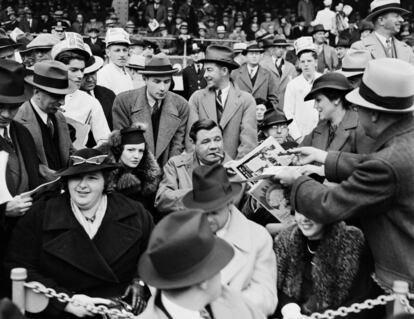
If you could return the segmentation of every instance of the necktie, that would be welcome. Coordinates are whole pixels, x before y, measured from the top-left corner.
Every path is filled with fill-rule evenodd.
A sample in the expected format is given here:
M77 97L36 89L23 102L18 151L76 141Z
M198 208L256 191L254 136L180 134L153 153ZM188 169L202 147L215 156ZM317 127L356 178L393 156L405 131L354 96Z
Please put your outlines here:
M206 309L202 309L200 312L200 317L204 319L212 319L210 315Z
M154 105L153 105L151 118L153 129L154 146L155 144L156 146L158 134L159 129L160 111L160 105L159 101L156 101Z
M250 77L251 79L254 78L254 69L251 69L250 72Z
M47 120L47 126L52 137L54 136L55 130L53 122L50 115L48 115Z
M390 38L386 40L386 56L390 58L394 57L393 56L392 51L392 47L391 38Z
M3 135L4 140L14 149L14 146L12 141L9 135L7 128L4 128Z
M282 76L282 71L283 61L281 58L280 60L276 60L276 61L275 65L277 69L280 76Z
M216 100L217 116L217 121L220 122L222 115L224 110L222 102L222 91L220 90L219 89L216 96Z

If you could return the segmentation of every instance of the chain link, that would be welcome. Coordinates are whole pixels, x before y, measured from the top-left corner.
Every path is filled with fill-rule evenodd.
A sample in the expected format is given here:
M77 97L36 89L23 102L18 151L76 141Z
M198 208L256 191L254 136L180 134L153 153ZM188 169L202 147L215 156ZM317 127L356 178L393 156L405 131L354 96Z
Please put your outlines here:
M121 311L117 309L108 309L106 306L102 305L97 306L89 304L83 304L78 301L74 300L65 293L61 292L62 293L57 293L54 289L45 287L41 284L36 282L29 283L25 283L25 287L26 287L34 291L33 292L42 294L49 298L54 298L63 303L71 303L76 306L80 306L91 312L95 314L107 315L112 318L122 318L129 319L136 318L135 314L125 311Z
M414 314L414 309L410 304L409 300L406 296L402 296L400 299L401 304L405 307L404 308L405 312L412 314ZM412 293L411 296L412 298Z
M393 294L391 295L382 295L374 299L368 299L361 303L355 303L347 307L341 307L336 310L328 310L322 313L314 313L309 316L303 316L302 319L332 319L338 316L344 317L351 313L358 313L366 309L371 309L379 305L384 305L391 301L395 301L397 295Z

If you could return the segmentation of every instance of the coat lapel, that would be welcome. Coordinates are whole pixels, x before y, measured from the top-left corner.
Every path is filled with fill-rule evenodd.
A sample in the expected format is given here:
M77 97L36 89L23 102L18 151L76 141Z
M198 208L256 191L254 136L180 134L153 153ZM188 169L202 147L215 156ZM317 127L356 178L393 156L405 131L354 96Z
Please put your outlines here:
M358 115L356 112L352 111L347 111L345 114L343 119L339 125L336 132L335 137L332 141L330 147L329 145L329 149L334 150L338 150L338 151L342 150L342 149L347 142L350 137L350 131L351 129L355 129L358 125Z
M177 109L174 104L171 95L167 93L167 95L163 103L162 108L160 119L155 156L158 159L170 143L181 122Z
M67 123L63 115L63 114L58 111L55 115L56 118L58 135L61 160L62 167L66 167L68 164L69 155L69 151L71 147L72 146L67 144L71 142L68 138L69 134Z
M387 57L386 56L385 51L381 42L375 34L376 33L371 33L371 34L362 40L366 48L370 51L371 55L374 59L383 58Z
M215 94L214 90L211 90L206 88L205 90L204 88L204 97L202 102L202 106L204 110L207 115L207 118L211 119L217 122L217 116L216 105Z
M231 119L234 114L237 110L237 106L241 104L237 102L240 94L239 90L235 88L233 84L231 84L230 87L227 99L225 105L224 109L220 123L220 126L224 129L227 124Z
M257 72L258 72L257 75L255 83L251 94L254 95L254 94L257 90L261 88L261 87L265 81L266 80L265 76L265 72L263 68L259 66Z
M246 87L252 92L253 90L252 84L249 76L248 71L246 64L244 64L240 69L239 71L238 69L240 81L243 82Z
M151 152L155 155L155 150L153 132L150 107L146 95L146 87L141 88L143 89L139 89L135 103L131 110L131 116L132 122L142 122L147 124L148 126L147 130L144 132L144 136L147 143Z

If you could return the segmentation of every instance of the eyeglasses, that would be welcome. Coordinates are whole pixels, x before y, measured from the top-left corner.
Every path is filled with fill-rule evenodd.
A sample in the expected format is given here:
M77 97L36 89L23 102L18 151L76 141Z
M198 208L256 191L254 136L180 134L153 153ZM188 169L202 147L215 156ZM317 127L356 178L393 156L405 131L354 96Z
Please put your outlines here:
M78 156L70 156L70 158L72 161L72 165L74 166L86 163L95 165L99 165L102 164L107 157L107 155L100 155L85 159L85 158Z

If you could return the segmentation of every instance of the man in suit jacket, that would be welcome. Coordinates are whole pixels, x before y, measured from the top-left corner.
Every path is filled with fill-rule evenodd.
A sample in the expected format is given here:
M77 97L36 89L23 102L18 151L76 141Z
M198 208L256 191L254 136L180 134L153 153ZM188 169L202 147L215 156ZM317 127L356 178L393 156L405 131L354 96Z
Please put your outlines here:
M15 218L25 214L32 204L32 198L29 196L21 196L21 194L35 188L40 183L38 158L34 156L36 149L33 139L28 130L14 119L22 102L29 96L28 91L24 84L24 68L22 64L9 60L0 60L0 76L3 80L0 86L0 151L4 151L8 153L8 157L5 180L6 185L1 185L8 190L12 198L0 205L0 298L9 295L8 289L9 275L3 270L3 261L8 245L11 233L17 219Z
M112 132L113 127L112 114L112 107L116 96L114 92L107 88L102 86L97 85L97 71L102 67L104 63L103 59L98 56L92 56L86 64L84 71L84 77L83 77L80 89L86 92L97 99L102 107L103 111L109 127Z
M235 207L234 201L242 189L242 185L238 183L230 183L223 166L219 164L209 166L200 166L194 169L192 178L193 188L182 199L184 206L190 209L201 209L207 214L211 230L220 238L231 244L236 254L221 272L221 282L235 290L241 292L245 299L252 303L266 316L272 315L275 310L277 303L276 280L276 261L271 236L264 227L249 220Z
M414 66L399 59L385 58L370 61L365 71L361 86L347 95L347 100L356 106L361 124L366 134L375 140L370 153L366 155L353 154L344 152L327 152L313 148L303 148L300 155L301 159L300 164L314 162L322 164L328 181L339 183L336 187L329 187L292 171L277 171L276 178L286 185L292 184L292 208L318 223L329 224L354 216L359 217L366 238L375 262L375 275L381 287L391 290L394 280L402 280L408 283L410 291L414 293L414 255L410 253L413 249L414 237L414 208L413 195L414 172L412 166L414 159L414 120L413 116L414 76Z
M33 96L20 107L15 119L26 127L30 132L34 140L36 147L36 154L40 161L40 167L41 175L46 179L53 179L54 172L67 166L70 154L74 151L69 134L67 123L64 116L60 111L60 107L64 102L65 95L70 93L72 89L69 84L68 73L66 66L60 62L47 60L35 64L34 69L34 75L27 76L24 81L33 86Z
M193 63L184 68L182 73L184 90L184 97L188 100L195 91L205 88L208 85L204 77L205 70L203 65L204 64L197 62L205 57L205 47L201 46L196 43L192 43L192 53L191 58L192 56Z
M34 18L33 19L32 12L30 9L27 9L26 12L26 19L28 23L29 27L29 31L26 32L34 33L38 31L38 19Z
M99 29L96 27L92 27L88 30L85 30L88 32L89 38L84 38L84 42L89 45L90 48L93 55L98 56L102 58L104 58L105 49L105 45L102 40L98 37L99 33Z
M154 4L149 4L146 6L145 13L145 19L149 24L154 18L159 24L163 23L165 24L167 20L167 9L164 5L160 4L160 0L154 0ZM157 30L155 30L150 31L153 32Z
M401 8L399 0L394 0L386 5L377 0L374 0L371 4L371 13L367 16L366 20L374 22L374 31L363 39L352 44L351 48L362 50L368 50L374 59L387 57L401 59L414 65L414 54L411 47L395 38L395 37L400 31L404 19L400 16L410 12Z
M276 75L279 81L279 85L277 87L277 96L279 100L278 106L280 107L277 109L283 112L284 102L284 97L287 85L291 80L297 76L297 72L295 66L291 63L285 59L286 49L289 45L285 39L274 39L272 45L272 49L270 54L264 55L260 62L260 65L269 70Z
M333 47L329 46L326 42L326 34L327 32L322 24L319 24L314 27L312 34L317 49L318 59L317 72L322 73L329 71L335 71L338 67L339 63L336 51Z
M203 119L211 119L218 123L223 129L224 151L233 159L239 159L245 155L257 146L257 137L256 108L254 98L249 93L242 91L236 87L230 79L230 72L239 66L233 60L233 53L231 49L227 47L216 45L210 45L207 49L206 54L206 58L200 61L204 64L207 87L194 93L189 100L190 112L187 128L187 133L195 121ZM193 145L187 135L186 144L187 151L192 151Z
M206 214L198 210L188 210L174 213L161 220L154 229L149 242L148 248L140 258L138 271L143 280L149 285L157 289L152 295L145 310L139 317L145 319L200 318L227 319L231 318L244 319L265 319L264 314L238 293L223 285L220 280L220 272L233 257L234 253L232 246L214 235L210 228Z
M163 167L170 157L180 154L184 149L184 143L186 126L189 112L188 104L185 99L169 90L172 79L172 75L178 71L172 68L172 66L168 58L163 54L155 55L147 64L144 70L140 71L146 83L144 87L119 94L115 99L113 107L113 129L120 129L130 127L133 122L142 122L148 124L148 129L145 131L144 136L150 150L155 156L161 167Z
M259 47L257 43L253 43L248 46L244 52L248 62L232 72L232 77L235 83L240 89L249 93L256 99L262 99L271 103L274 109L278 109L279 100L277 95L277 91L279 84L278 78L270 71L260 66L261 53L263 49Z

